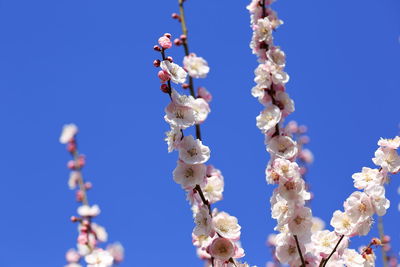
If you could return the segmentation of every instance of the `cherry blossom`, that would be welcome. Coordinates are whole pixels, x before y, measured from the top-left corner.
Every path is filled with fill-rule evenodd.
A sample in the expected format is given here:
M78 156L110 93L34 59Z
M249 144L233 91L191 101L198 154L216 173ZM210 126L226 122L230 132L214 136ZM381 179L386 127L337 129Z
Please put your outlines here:
M194 139L192 135L188 135L190 136L185 136L182 140L179 146L179 158L184 162L188 164L199 164L204 163L209 160L210 156L210 150L206 145L205 147L199 139Z
M232 240L238 240L240 237L241 232L240 231L241 228L236 217L232 216L225 212L219 212L218 214L213 217L213 222L215 229L215 231L225 238L228 238Z
M61 144L66 144L73 139L78 132L78 128L75 124L71 123L72 124L67 124L63 126L62 132L60 137L59 140Z
M113 263L113 258L109 252L101 249L96 249L90 254L86 256L85 255L85 260L87 263L88 264L87 267L111 267Z
M87 217L94 217L99 215L100 213L100 209L98 205L88 206L90 205L83 205L78 208L77 212L80 216Z
M206 166L203 164L186 164L186 163L182 161L178 161L178 165L177 166L173 172L173 178L175 182L181 185L183 189L191 189L195 187L196 185L200 184L204 181L206 174Z
M210 69L206 61L201 57L196 56L196 54L192 53L187 56L184 57L183 63L184 67L188 72L189 75L194 78L205 78L207 75Z
M274 105L270 105L270 106L261 112L259 116L258 115L256 119L257 121L257 127L264 133L275 127L277 123L281 120L281 113L280 109L276 106Z
M234 256L235 251L235 247L233 243L233 242L226 238L221 237L214 239L214 240L210 246L209 249L210 254L216 259L224 262L225 261L229 260L230 258Z
M161 69L167 72L170 77L170 80L175 83L177 84L181 84L185 82L187 76L187 72L182 68L178 65L174 63L172 63L168 60L163 60L160 64Z
M193 234L197 236L203 235L206 236L210 236L213 230L212 219L212 218L207 207L203 206L201 207L200 207L196 215L195 216L195 220L196 226L193 231Z

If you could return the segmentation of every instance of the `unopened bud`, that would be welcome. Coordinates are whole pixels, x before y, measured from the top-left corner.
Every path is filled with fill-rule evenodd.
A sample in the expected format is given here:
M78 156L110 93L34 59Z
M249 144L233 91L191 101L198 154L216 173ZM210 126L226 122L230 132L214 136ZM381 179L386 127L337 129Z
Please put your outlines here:
M377 238L372 238L371 243L373 245L378 245L378 246L382 244L381 240Z
M162 49L157 45L156 44L153 48L154 50L160 52Z
M183 34L180 36L180 38L183 42L184 41L187 39L187 36Z
M172 63L173 63L173 58L170 56L169 55L166 59Z
M164 36L170 39L171 38L171 34L169 33L165 33Z
M158 40L159 45L164 49L168 49L172 47L172 43L169 37L168 37L164 35L165 36L160 37Z
M84 185L85 189L88 190L92 188L93 186L91 182L86 182Z
M160 90L164 93L169 93L170 91L168 86L166 85L168 84L162 84L160 89L162 89Z
M182 86L183 89L187 89L191 86L189 84L185 83L183 83Z
M159 67L161 62L161 61L157 59L153 61L154 68L155 67Z
M180 19L180 16L176 13L172 13L171 17L174 19Z
M70 217L71 222L75 222L79 221L79 218L75 216L71 216L71 219Z
M182 41L179 39L177 37L174 41L174 43L177 47L178 46L182 45Z

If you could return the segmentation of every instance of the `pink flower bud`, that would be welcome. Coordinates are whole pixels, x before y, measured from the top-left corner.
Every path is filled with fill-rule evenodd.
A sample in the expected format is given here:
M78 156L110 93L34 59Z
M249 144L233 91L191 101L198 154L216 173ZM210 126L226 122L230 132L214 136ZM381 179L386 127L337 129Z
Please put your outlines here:
M153 61L154 68L155 67L160 67L160 65L161 61L157 59Z
M92 184L91 182L86 182L84 185L85 189L87 190L91 189L93 185Z
M187 36L183 34L180 36L180 38L183 42L184 41L187 39Z
M84 197L84 195L82 191L81 190L77 190L79 191L76 191L76 201L78 202L82 202Z
M180 21L180 16L176 13L174 13L170 16L174 19L179 19Z
M160 88L163 93L169 93L170 92L169 88L166 84L162 84L161 87L162 88Z
M169 33L164 33L164 36L170 39L171 39L172 35Z
M166 36L163 36L158 39L158 41L159 45L164 49L168 49L172 47L172 43L170 39Z
M387 235L385 235L382 240L382 243L389 243L391 241L391 237Z
M79 218L75 216L71 216L71 219L70 217L71 222L75 222L79 221Z
M172 63L173 63L173 58L170 56L169 55L166 59Z
M170 76L167 71L163 70L161 70L158 72L158 76L161 81L161 82L165 82L169 80L170 78Z
M157 45L156 44L153 48L153 50L160 52L162 49Z
M81 168L85 165L86 161L85 156L83 155L79 155L79 156L77 160L78 167Z
M210 94L206 89L207 88L201 87L199 87L198 90L198 96L202 98L207 102L211 102L212 98L211 92Z
M177 37L174 41L174 43L177 47L178 46L182 45L182 41L179 39Z
M74 153L76 151L77 147L75 141L74 143L74 139L72 139L67 145L67 151L71 153Z
M191 86L189 84L185 83L183 83L182 86L183 89L187 89Z
M71 161L68 161L67 166L68 168L73 170L74 168L75 170L75 162L73 160L69 160Z
M300 126L299 127L299 132L303 134L304 133L306 133L308 129L307 126L303 125L302 125Z

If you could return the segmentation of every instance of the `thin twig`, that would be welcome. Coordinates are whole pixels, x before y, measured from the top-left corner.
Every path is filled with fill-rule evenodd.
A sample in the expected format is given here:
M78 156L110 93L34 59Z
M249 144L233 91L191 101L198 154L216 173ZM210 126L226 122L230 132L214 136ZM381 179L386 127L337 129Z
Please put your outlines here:
M294 235L294 237L295 239L298 252L299 253L302 264L301 267L306 267L305 261L301 250L297 235Z
M328 258L324 259L324 258L322 259L320 265L318 266L322 267L325 267L327 263L336 251L339 245L343 239L344 237L344 235L342 235L338 241L330 255L329 254Z
M185 53L185 56L189 56L190 53L188 43L188 30L185 17L184 2L184 0L178 0L179 5L180 19L181 26L183 35L185 35L185 39L183 40L182 40ZM189 78L189 87L190 93L192 97L196 98L195 92L194 89L194 84L193 79L190 75ZM195 126L196 130L196 138L200 140L202 140L200 124L196 124Z
M381 216L378 216L378 226L379 236L382 243L383 243L384 237L385 237L384 230L383 220ZM388 267L387 255L383 244L381 247L381 248L383 264L384 267Z

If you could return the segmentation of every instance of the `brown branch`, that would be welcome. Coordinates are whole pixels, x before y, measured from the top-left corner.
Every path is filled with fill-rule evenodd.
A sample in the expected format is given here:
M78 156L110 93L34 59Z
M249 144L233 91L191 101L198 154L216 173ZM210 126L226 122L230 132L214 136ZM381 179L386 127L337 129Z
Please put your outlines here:
M184 0L178 0L179 5L180 19L181 26L183 35L186 37L182 39L182 43L184 48L185 54L185 56L189 56L190 53L188 43L188 31L185 16L184 4ZM196 95L194 89L194 84L193 79L189 74L189 87L190 93L192 97L196 98ZM195 126L196 130L196 138L200 140L202 140L200 124L196 124Z
M384 233L384 229L383 220L381 216L378 216L378 228L379 236L382 243L383 241L385 236ZM384 267L388 267L387 254L385 250L385 248L383 244L381 247L381 251L382 255L383 265Z
M294 235L294 237L295 239L298 252L299 253L302 264L301 267L306 267L306 264L301 250L297 235Z
M344 237L344 235L342 235L338 241L330 255L326 259L324 258L322 259L320 264L319 267L325 267L327 263L336 251L339 245L343 239Z

